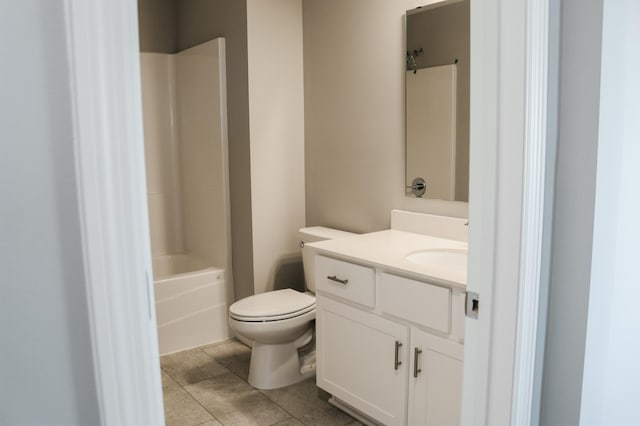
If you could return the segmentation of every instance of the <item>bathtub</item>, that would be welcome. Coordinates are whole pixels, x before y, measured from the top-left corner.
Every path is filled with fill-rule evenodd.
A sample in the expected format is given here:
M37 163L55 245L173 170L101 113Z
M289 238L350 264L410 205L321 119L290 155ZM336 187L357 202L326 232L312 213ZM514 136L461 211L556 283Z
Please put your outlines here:
M187 254L157 256L153 258L155 301L158 329L159 351L163 355L229 339L233 336L228 326L228 304L224 270L209 265Z

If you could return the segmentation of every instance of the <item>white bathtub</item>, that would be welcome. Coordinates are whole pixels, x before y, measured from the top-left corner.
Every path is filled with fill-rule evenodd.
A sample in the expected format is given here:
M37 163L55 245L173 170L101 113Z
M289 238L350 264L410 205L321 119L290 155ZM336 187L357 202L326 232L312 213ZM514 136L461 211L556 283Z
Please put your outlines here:
M206 264L191 256L184 254L158 256L153 258L153 265L155 285L155 300L158 329L159 350L161 355L172 353L211 343L222 341L231 338L232 334L228 326L228 314L227 293L224 270Z

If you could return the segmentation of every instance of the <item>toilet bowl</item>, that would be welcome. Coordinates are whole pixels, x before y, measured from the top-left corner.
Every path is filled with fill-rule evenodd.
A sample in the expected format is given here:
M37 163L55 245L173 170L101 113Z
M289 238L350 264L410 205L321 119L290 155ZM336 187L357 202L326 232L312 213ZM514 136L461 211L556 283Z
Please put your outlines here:
M285 289L261 294L244 299L232 305L229 311L229 323L232 330L253 342L249 375L249 384L260 389L273 389L289 385L312 375L313 371L304 374L300 373L300 366L297 349L311 342L312 334L310 323L315 317L315 297L289 289Z
M299 382L315 374L315 365L304 365L298 350L312 342L314 329L312 325L315 318L315 303L313 273L313 250L304 243L350 236L355 234L323 227L310 227L299 230L301 242L306 287L309 291L304 293L291 289L276 290L244 298L232 304L229 309L229 325L236 335L244 341L249 340L253 342L248 381L254 387L260 389L275 389ZM307 352L307 359L313 359Z

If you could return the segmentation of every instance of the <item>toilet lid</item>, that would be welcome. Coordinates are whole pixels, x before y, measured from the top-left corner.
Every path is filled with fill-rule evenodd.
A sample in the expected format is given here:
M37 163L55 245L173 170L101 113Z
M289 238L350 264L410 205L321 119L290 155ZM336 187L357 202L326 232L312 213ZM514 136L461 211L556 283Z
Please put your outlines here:
M229 311L232 317L246 319L258 318L289 317L299 313L304 313L315 306L315 297L308 294L299 292L291 289L284 289L264 293L248 297L240 300L234 303L230 306Z

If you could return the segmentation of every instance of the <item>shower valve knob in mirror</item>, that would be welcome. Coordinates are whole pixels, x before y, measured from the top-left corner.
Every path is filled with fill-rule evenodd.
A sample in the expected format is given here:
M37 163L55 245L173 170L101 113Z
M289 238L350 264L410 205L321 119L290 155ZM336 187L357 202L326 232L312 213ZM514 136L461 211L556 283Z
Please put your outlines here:
M412 182L411 186L406 186L407 189L410 189L413 194L417 197L422 197L426 192L426 182L423 178L419 177L416 177Z

